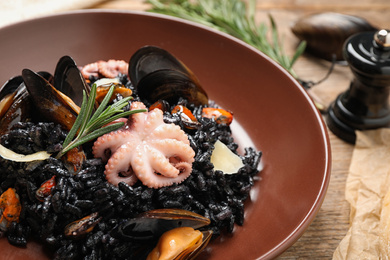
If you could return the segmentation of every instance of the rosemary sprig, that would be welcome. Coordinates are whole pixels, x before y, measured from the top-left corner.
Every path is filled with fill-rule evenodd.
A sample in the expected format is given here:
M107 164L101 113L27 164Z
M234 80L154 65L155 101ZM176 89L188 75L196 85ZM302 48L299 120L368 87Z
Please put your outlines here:
M128 101L133 97L127 97L107 107L107 105L114 91L114 86L111 86L108 92L96 111L93 113L96 95L96 84L93 84L88 99L85 92L83 92L83 99L79 114L76 119L74 124L68 134L63 143L63 149L57 154L56 158L61 158L66 153L72 149L105 134L118 129L124 125L123 122L108 124L121 117L126 117L132 114L140 112L146 112L145 109L126 111L122 110L128 103Z
M147 11L169 15L193 21L213 28L231 35L253 46L277 62L288 71L296 78L298 78L292 67L297 58L305 51L306 42L301 42L292 58L286 55L280 41L277 26L272 16L269 16L271 27L271 41L267 35L269 30L265 23L256 24L255 20L256 0L250 0L248 1L240 0L152 0L145 1L153 6Z

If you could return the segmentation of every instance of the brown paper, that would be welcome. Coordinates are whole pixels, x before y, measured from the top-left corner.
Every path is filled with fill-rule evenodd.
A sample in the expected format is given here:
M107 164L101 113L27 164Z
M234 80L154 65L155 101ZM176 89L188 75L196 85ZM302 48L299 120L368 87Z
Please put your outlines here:
M380 259L379 230L380 217L382 206L382 201L390 187L390 129L380 129L361 132L357 132L357 139L354 150L347 180L345 193L346 199L350 204L351 209L350 214L350 227L346 235L340 243L333 256L333 260L346 259Z

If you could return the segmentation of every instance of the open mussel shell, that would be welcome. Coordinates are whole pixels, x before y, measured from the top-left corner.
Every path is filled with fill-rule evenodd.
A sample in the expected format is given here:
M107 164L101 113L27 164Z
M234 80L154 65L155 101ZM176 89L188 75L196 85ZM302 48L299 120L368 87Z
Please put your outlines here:
M16 93L17 95L17 90L19 87L23 82L23 80L21 76L16 76L7 81L0 89L0 118L2 118L13 103L15 99Z
M0 89L0 100L2 100L7 96L10 94L15 93L16 89L20 86L21 83L23 83L23 78L20 76L16 76L10 79L6 82L3 85Z
M78 114L79 107L72 102L72 100L65 95L54 88L45 78L34 72L28 69L24 69L22 72L22 76L28 92L31 98L34 105L34 109L36 109L42 117L53 122L61 124L64 128L69 131L73 125L76 118Z
M83 77L74 60L69 56L63 56L57 63L54 75L54 84L55 88L63 93L69 97L76 105L81 106L83 95L83 89L89 95L90 89L89 85L85 81Z
M180 98L186 99L191 103L197 105L205 105L208 101L207 97L203 91L199 91L199 87L190 79L189 79L187 75L175 70L159 70L151 73L142 78L139 83L137 88L138 94L141 99L147 99L150 103L154 103L159 100L164 100L171 104L177 103Z
M22 75L17 76L7 81L0 89L0 135L9 131L15 123L22 121L27 121L34 120L34 117L39 116L39 120L43 119L61 124L65 130L70 130L79 111L84 90L88 94L90 90L89 86L85 82L76 64L72 58L68 56L64 56L59 61L56 67L54 76L48 72L42 71L36 73L27 69L23 70ZM75 104L75 100L79 105Z
M154 46L144 46L134 53L131 58L130 61L131 66L129 66L129 75L132 80L133 84L137 85L139 81L145 76L155 71L167 69L168 70L174 70L179 71L183 73L187 73L189 71L187 67L180 61L175 57L167 51L158 47Z
M169 230L180 227L191 227L195 229L205 226L210 224L210 220L196 213L184 210L174 209L157 209L142 213L138 216L119 225L114 232L123 238L134 241L152 241L157 239L164 233Z
M25 121L31 118L31 101L27 92L21 76L17 76L7 81L1 88L0 91L0 135L7 133L11 129L13 125L20 121Z
M151 104L159 100L165 100L169 102L176 102L181 97L185 97L191 103L198 105L204 105L208 103L208 98L207 94L203 89L194 73L178 59L166 50L153 46L145 46L134 53L129 62L129 76L132 83L137 90L141 100L146 100Z
M369 31L375 31L378 29L369 23L368 21L361 17L331 12L324 12L326 13L311 14L303 17L294 24L291 29L295 36L307 42L307 52L315 56L328 60L333 60L333 56L335 56L337 60L344 60L343 53L342 54L344 42L352 35L360 32Z

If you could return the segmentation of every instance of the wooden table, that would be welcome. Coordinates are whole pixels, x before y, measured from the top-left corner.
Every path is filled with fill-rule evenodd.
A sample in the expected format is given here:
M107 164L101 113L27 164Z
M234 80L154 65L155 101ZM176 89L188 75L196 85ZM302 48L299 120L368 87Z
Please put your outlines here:
M323 204L318 214L308 229L294 245L281 255L278 259L331 259L334 251L348 230L349 222L349 205L344 196L346 180L353 150L353 146L344 142L329 132L332 155L332 168L330 184ZM287 52L292 54L298 41L289 28L298 18L310 13L331 11L364 17L373 24L381 28L390 28L390 3L386 0L262 0L257 3L257 18L259 22L268 22L267 14L270 13L276 20L283 43ZM313 92L320 97L327 105L334 100L338 94L348 88L352 76L348 67L337 65L328 79L324 82L314 87ZM326 73L331 63L304 55L296 62L294 69L302 79L316 81L320 80ZM91 8L102 8L145 11L149 6L141 0L110 0L97 5Z

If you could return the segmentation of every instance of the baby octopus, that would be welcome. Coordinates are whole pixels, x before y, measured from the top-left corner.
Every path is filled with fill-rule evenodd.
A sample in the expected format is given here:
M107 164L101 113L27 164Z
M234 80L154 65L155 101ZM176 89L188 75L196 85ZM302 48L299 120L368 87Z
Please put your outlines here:
M105 61L101 60L94 63L89 64L81 68L81 72L84 78L88 80L90 76L98 77L100 76L110 78L114 78L116 77L120 74L118 73L127 74L128 68L128 63L122 60L111 60Z
M106 179L112 184L117 185L122 182L132 185L139 180L145 185L151 188L157 188L182 182L191 174L195 153L189 143L188 137L180 127L174 124L166 124L163 120L163 112L157 108L147 112L132 114L127 121L124 127L114 132L109 133L98 138L93 146L93 153L95 157L107 162L105 169ZM131 110L142 109L146 108L142 102L133 102L131 105Z

